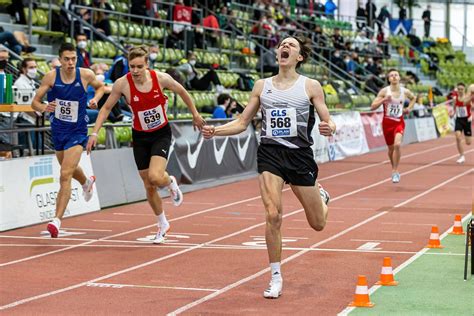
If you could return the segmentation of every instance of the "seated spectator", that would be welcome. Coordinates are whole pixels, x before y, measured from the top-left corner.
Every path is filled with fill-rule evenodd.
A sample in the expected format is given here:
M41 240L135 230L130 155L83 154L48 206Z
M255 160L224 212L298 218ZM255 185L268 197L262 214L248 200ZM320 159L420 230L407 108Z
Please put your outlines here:
M87 41L88 39L85 33L77 33L75 37L77 49L76 48L77 56L77 67L88 68L92 65L92 60L90 55L88 51L87 50Z
M196 61L196 55L192 52L188 52L187 61L183 64L177 67L177 71L178 70L183 73L186 79L186 84L189 89L199 90L202 91L211 89L211 83L214 83L217 92L221 93L224 89L214 69L211 69L205 74L200 78L198 78L198 74L195 69Z
M331 62L340 69L336 69L335 72L336 73L340 75L342 75L346 68L346 66L339 50L337 48L332 55L330 59Z
M110 23L108 18L108 14L104 12L96 11L94 11L94 16L93 14L94 22L94 28L95 26L98 30L98 31L102 32L107 36L111 35ZM101 9L113 11L112 8L108 2L107 4L107 0L94 0L93 5L93 7Z
M279 70L279 68L276 59L276 53L274 49L269 49L262 53L257 63L256 70L260 72L262 69L264 73L267 72L271 72L273 76L277 75Z
M426 109L424 105L423 104L423 95L420 93L419 93L416 98L416 103L414 104L413 111L415 117L424 117L426 113Z
M379 76L381 72L377 65L375 64L373 59L372 57L368 57L367 59L367 63L365 67L366 70L376 76Z
M316 3L314 5L314 11L317 18L320 18L325 15L325 5L321 3L321 0L316 0Z
M353 44L354 42L354 48L359 51L360 51L364 48L365 47L363 46L371 42L370 41L367 37L365 31L360 31L354 39Z
M157 45L153 45L149 47L149 68L152 69L156 69L158 66L158 62L157 60L159 52L159 48Z
M18 79L14 82L14 86L18 89L25 90L35 91L38 87L34 79L37 77L37 65L35 60L31 58L25 58L22 62L20 67L21 73Z
M218 106L214 109L213 113L212 118L216 119L223 118L228 118L232 117L232 115L229 110L229 113L228 110L228 106L230 105L231 99L230 95L226 93L225 93L218 95L217 102Z
M0 160L10 159L13 157L12 153L14 146L5 141L4 142L1 138L0 141Z
M335 28L334 31L333 35L331 36L332 40L333 46L335 49L344 49L344 39L340 32L340 28Z
M36 51L36 48L31 46L26 46L21 44L14 35L14 34L8 31L3 31L3 29L0 33L0 44L2 44L7 47L11 50L15 52L16 54L21 55L21 52L30 53Z
M106 75L106 78L110 79L113 83L114 82L121 77L125 75L129 72L128 59L127 53L122 53L121 55L117 55L114 59L113 63ZM129 45L126 45L125 48L127 51L134 46Z
M50 69L54 69L58 67L61 67L61 65L58 58L56 57L55 57L48 62L48 67L49 65Z

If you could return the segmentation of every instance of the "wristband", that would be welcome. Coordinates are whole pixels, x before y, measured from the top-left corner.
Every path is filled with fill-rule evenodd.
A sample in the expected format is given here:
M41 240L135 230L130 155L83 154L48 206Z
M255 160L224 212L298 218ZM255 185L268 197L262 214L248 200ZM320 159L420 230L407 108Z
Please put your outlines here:
M99 135L96 133L92 133L88 136L93 136L97 137Z

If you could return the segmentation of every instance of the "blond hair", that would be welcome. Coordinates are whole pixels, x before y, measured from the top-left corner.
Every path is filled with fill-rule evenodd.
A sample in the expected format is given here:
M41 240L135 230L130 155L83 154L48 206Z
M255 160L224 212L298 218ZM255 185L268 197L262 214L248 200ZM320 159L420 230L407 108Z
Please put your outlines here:
M146 57L145 58L146 61L148 58L149 53L148 52L148 47L144 45L140 45L142 46L137 46L130 49L128 55L128 60L130 61L136 58L142 57Z

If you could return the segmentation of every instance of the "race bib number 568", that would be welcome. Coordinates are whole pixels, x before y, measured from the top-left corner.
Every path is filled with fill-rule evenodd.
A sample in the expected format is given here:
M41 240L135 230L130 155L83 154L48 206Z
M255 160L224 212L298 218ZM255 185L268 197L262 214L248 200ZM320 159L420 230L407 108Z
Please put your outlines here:
M155 108L144 111L139 111L138 114L141 126L143 130L150 130L155 129L167 122L166 121L162 106L158 106Z
M297 137L297 131L296 108L285 108L283 109L266 109L266 124L267 136L276 137Z

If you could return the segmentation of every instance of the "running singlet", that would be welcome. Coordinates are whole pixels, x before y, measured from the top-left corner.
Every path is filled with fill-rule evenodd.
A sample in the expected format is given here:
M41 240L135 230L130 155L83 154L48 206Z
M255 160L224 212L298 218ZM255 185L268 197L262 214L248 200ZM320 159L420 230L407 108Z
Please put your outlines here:
M163 94L159 85L157 76L155 71L149 71L152 81L152 87L150 91L145 93L138 91L132 79L131 73L127 73L127 78L130 88L130 105L133 115L133 129L139 131L151 132L162 128L168 123L166 113L168 106L168 100L167 96Z
M384 119L388 119L396 121L402 121L403 119L403 111L405 100L405 89L402 87L400 87L400 95L398 98L394 98L390 87L389 85L386 89L386 96L391 96L392 98L390 102L384 103Z
M50 115L51 126L52 130L70 134L75 133L87 133L87 124L89 120L86 110L87 104L87 95L82 83L80 75L80 68L76 68L76 78L71 84L65 84L61 79L60 72L60 68L56 68L56 77L53 87L48 91L47 98L49 102L56 101L56 106L54 115Z
M262 130L260 135L262 144L279 145L285 146L289 148L302 148L311 146L313 143L311 133L315 123L314 108L308 97L305 89L306 77L301 74L292 87L285 90L279 90L274 87L272 83L272 77L265 79L263 89L260 95L260 100L262 115Z
M465 118L470 116L471 114L471 106L469 105L469 106L462 101L458 99L459 95L455 92L453 95L454 104L456 116L458 118ZM469 102L467 103L469 104L471 103Z

